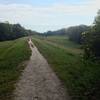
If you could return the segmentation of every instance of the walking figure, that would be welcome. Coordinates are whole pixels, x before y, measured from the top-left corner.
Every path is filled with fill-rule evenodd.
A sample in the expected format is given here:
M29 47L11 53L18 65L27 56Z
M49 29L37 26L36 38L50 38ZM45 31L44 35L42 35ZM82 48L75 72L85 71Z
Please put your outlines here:
M33 43L30 37L28 40L29 45L32 47L34 47Z

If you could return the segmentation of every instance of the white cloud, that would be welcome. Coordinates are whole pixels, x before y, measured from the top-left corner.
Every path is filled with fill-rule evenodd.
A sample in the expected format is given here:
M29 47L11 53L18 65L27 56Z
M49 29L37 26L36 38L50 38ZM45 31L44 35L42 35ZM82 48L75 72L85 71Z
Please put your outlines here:
M100 6L100 0L87 0L87 1L79 3L80 4L71 4L57 3L52 5L46 6L42 7L44 6L38 7L26 4L0 4L0 21L9 21L13 23L17 23L18 22L24 24L24 25L28 24L33 25L31 24L36 25L46 25L55 24L57 25L56 18L60 18L59 19L60 21L62 17L65 16L66 16L66 19L68 15L72 15L73 16L77 15L82 16L89 16L94 15L94 17L96 13ZM54 23L55 21L56 23Z

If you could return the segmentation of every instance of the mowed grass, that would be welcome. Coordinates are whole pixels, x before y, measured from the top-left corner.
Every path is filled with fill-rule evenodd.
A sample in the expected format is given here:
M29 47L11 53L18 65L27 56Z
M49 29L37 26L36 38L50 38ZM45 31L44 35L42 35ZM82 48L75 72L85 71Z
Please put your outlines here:
M80 50L81 46L82 45L79 45L71 41L68 40L70 39L66 36L49 36L45 37L35 37L40 39L43 40L44 40L49 43L56 46L64 49L68 51L69 52L78 54L82 54L83 52L81 48Z
M13 96L12 94L14 89L15 89L15 86L14 85L16 82L21 73L21 72L24 68L25 66L22 65L24 64L20 64L24 61L29 59L31 52L29 48L26 40L28 39L24 38L20 38L22 39L18 39L13 41L0 42L0 100L11 100Z
M77 45L77 44L72 42L67 39L70 39L66 36L49 36L45 39L51 42L56 43L63 46L73 48L73 47L78 49L80 46L81 45Z
M39 50L47 60L50 65L55 72L62 81L68 91L69 94L72 99L73 100L99 100L100 98L100 65L98 64L94 64L91 62L87 61L83 61L83 60L79 53L69 51L63 48L62 47L60 43L59 44L57 39L57 45L55 45L55 41L54 43L48 42L48 41L47 39L43 38L44 39L37 37L39 38L33 38L33 41L38 48ZM67 45L66 48L75 49L79 47L75 45L74 44L73 42L73 47L70 48L70 44L69 46L66 44ZM71 41L65 40L68 41L67 43ZM59 38L60 40L60 37L56 37ZM48 36L49 40L51 37L49 38ZM53 38L50 41L52 41ZM55 39L55 36L54 38Z

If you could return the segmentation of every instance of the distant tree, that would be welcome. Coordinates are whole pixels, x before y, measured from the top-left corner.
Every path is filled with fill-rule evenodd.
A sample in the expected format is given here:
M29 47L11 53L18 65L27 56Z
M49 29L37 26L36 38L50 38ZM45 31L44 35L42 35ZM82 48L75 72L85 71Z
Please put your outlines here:
M59 29L61 30L53 31L48 31L43 34L45 35L46 33L47 36L56 35L65 35L65 29Z
M89 26L84 25L81 25L77 26L73 26L68 28L64 28L56 31L49 31L43 34L46 34L47 36L54 35L64 35L68 36L70 40L75 42L78 43L82 43L83 39L82 41L82 33L88 30L89 28Z
M82 33L88 30L90 28L88 26L84 25L81 25L77 26L71 27L66 31L68 31L69 39L77 43L81 44L83 41L82 37Z
M28 33L26 31L23 27L22 28L20 24L14 24L12 28L13 32L14 34L15 32L15 38L18 38L26 35Z
M10 28L11 28L10 24L0 23L0 40L10 39L10 34L8 34L12 31L11 30Z
M0 23L0 41L9 40L15 39L25 36L36 34L39 34L37 32L29 30L27 30L24 28L19 24L9 24L9 22L4 22L6 23Z

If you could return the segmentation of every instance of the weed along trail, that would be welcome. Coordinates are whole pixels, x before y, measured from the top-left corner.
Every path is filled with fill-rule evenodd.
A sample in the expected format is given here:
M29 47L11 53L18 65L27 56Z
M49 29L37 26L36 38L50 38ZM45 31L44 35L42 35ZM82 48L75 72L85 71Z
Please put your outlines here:
M66 95L66 91L62 85L60 81L52 70L49 66L45 58L41 55L37 49L33 44L31 40L31 38L28 43L29 43L30 47L31 51L32 49L32 54L30 60L27 65L25 69L22 73L22 77L21 75L19 82L16 84L16 88L14 94L15 95L14 100L69 100L69 98L67 94Z

